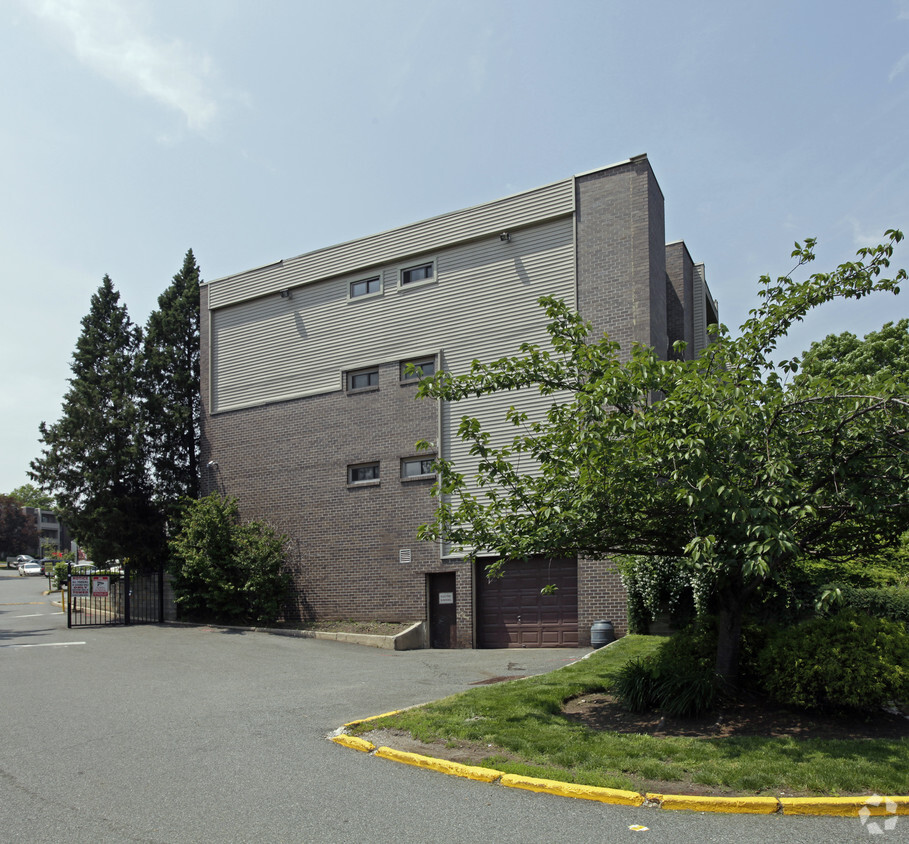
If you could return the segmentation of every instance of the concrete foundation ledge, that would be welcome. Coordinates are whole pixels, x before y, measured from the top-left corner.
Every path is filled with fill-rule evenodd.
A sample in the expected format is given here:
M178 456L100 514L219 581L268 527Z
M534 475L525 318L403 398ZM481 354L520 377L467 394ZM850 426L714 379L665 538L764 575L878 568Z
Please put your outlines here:
M323 640L327 640L378 648L389 649L394 649L394 637L374 634L367 634L344 632L304 631L312 633L312 638Z
M824 815L857 817L909 815L909 796L880 796L874 795L870 797L808 798L779 798L785 815Z
M641 806L644 802L644 797L636 792L575 784L528 777L516 775L503 774L499 783L503 786L568 797L599 801L605 803L621 805Z
M503 776L502 772L491 769L471 766L393 749L384 746L378 748L373 755L377 757L435 771L446 774L483 782L494 782Z
M325 631L291 628L278 628L175 621L166 622L175 626L196 627L207 627L265 633L295 638L308 638L341 642L385 649L398 650L420 649L425 647L425 621L415 622L402 632L393 636L347 632Z
M728 813L774 814L780 811L780 803L776 797L720 797L677 795L668 795L653 793L649 793L645 795L649 802L658 804L661 809L668 810L680 810Z
M425 621L420 621L415 623L405 630L393 637L393 646L395 650L405 650L422 649L427 646L428 635L427 626Z

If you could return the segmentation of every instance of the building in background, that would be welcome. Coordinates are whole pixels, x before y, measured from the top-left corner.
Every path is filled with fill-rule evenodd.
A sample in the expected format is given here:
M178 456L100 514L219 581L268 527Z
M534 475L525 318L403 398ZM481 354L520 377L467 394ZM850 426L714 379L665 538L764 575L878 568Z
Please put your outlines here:
M417 379L405 369L410 362L428 374L440 368L464 373L474 359L488 361L517 353L521 342L549 343L540 296L559 296L629 352L633 341L651 345L664 357L675 340L685 340L692 356L707 343L706 327L718 319L701 264L694 263L683 241L665 245L663 196L646 155L514 195L208 282L202 288L203 493L217 491L237 498L244 517L265 519L289 538L288 559L294 575L295 599L288 613L301 619L425 620L428 644L438 647L530 647L587 645L594 620L610 619L621 634L626 628L625 592L611 564L584 558L510 563L504 579L486 582L483 558L473 563L416 537L417 527L433 519L431 460L439 455L466 471L475 460L455 434L462 414L478 415L495 435L512 436L504 411L516 403L533 416L544 414L548 400L525 390L449 403L415 400ZM553 582L559 587L553 595L540 595L540 587ZM431 453L415 449L421 439L435 444Z
M29 549L29 553L39 558L46 556L45 551L51 546L56 550L66 552L70 550L71 544L71 538L68 530L64 524L60 522L55 512L44 508L32 507L22 507L23 512L33 517L37 528L39 537L38 546L34 549Z

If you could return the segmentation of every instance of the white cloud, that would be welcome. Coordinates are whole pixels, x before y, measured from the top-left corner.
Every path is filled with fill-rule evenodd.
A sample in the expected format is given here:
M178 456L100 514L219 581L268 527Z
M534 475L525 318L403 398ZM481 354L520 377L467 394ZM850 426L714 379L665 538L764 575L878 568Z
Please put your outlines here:
M468 58L468 73L474 93L482 93L486 88L489 75L489 61L494 33L493 27L487 25L480 32L473 47L473 51Z
M191 129L199 131L211 125L218 115L219 105L211 83L212 61L178 38L168 41L156 40L143 31L147 16L140 0L31 0L24 4L28 10L55 28L78 59L99 74L130 90L138 92L182 113Z
M873 246L884 241L884 237L883 229L877 230L866 224L861 223L857 218L848 215L844 220L852 229L853 242L856 247L862 247Z
M896 63L892 69L889 76L889 81L893 81L895 77L909 68L909 53L902 56ZM909 0L896 0L896 16L898 20L909 20Z
M892 69L889 75L889 81L893 81L895 77L909 68L909 53L907 53L898 60Z

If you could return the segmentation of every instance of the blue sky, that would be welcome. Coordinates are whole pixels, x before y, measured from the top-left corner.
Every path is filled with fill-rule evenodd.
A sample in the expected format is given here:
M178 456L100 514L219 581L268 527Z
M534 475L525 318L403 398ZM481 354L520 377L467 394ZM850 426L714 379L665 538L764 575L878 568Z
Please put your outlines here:
M72 353L90 297L108 272L135 320L142 325L191 247L208 279L488 200L647 152L666 198L667 240L685 239L696 261L703 261L724 322L737 327L755 304L758 276L788 273L793 240L819 237L817 270L828 269L894 227L909 231L909 0L744 3L583 0L337 0L331 3L235 0L6 0L0 3L0 174L0 294L3 302L0 493L26 482L28 462L39 453L38 423L58 418ZM782 353L796 352L833 330L864 333L909 313L909 293L827 307L798 328ZM909 248L900 249L895 264L909 266Z

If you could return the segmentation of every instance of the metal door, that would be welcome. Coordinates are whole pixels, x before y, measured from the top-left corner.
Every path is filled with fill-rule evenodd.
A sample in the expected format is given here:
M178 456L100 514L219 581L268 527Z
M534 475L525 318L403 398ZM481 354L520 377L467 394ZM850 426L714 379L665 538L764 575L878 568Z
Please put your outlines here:
M457 642L456 581L455 573L428 574L430 644L431 648L454 648Z

